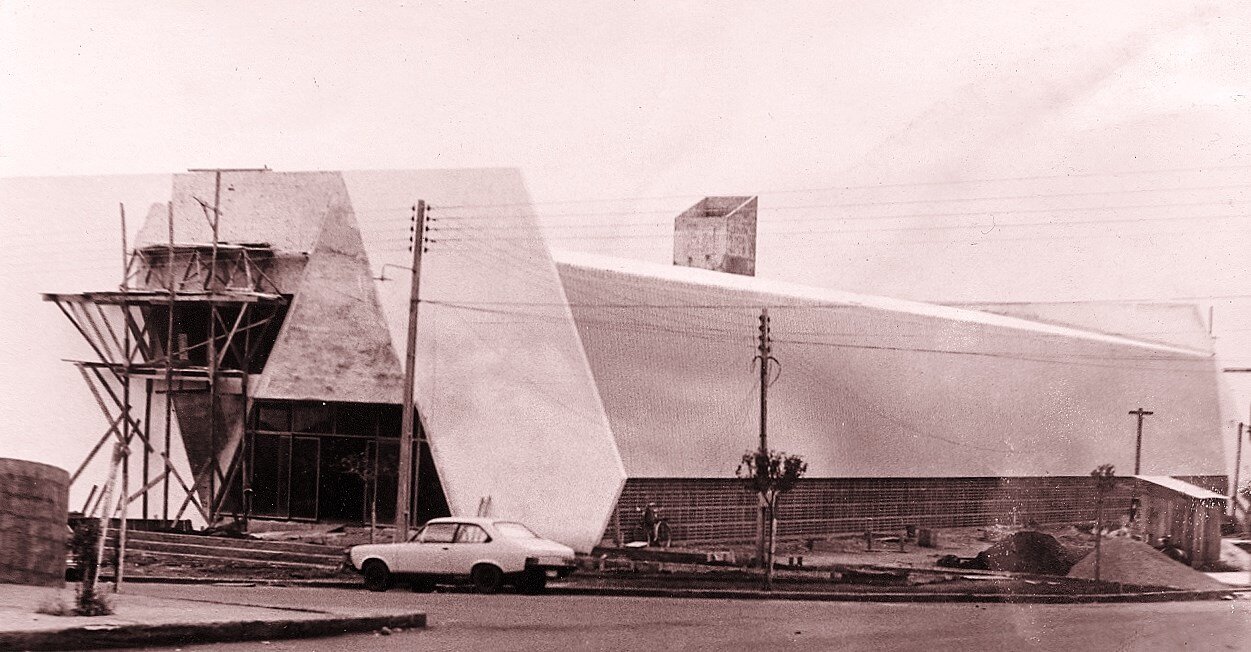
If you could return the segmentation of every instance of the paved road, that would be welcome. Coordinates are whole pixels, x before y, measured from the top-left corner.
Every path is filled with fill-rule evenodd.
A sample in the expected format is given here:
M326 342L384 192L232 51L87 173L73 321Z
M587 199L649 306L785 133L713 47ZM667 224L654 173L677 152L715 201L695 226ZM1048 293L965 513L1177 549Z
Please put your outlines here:
M184 650L479 650L619 650L623 649L684 650L780 650L798 649L909 650L1244 650L1251 649L1251 600L1148 604L1073 605L890 604L594 597L445 594L421 595L396 589L380 595L360 590L286 588L240 588L131 585L130 590L155 595L282 606L334 605L343 607L410 606L428 611L430 627L386 636L367 634L332 638L184 647Z

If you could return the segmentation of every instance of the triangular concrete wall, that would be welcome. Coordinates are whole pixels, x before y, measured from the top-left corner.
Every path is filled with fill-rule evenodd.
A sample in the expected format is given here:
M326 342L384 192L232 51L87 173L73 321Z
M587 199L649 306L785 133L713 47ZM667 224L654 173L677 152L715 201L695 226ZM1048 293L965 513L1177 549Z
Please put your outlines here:
M587 552L600 540L626 476L555 266L533 214L521 175L514 169L345 172L353 204L367 220L363 225L371 261L379 272L382 264L410 268L413 255L400 243L408 233L409 206L422 198L430 203L434 240L422 263L416 396L451 513L474 516L484 498L489 500L491 516L520 520L540 534ZM399 350L406 335L410 275L389 271L387 281L376 281L393 338Z
M403 373L375 292L370 266L353 213L346 205L346 191L340 178L332 182L342 194L343 203L329 208L280 333L263 372L256 394L258 398L386 403L400 403Z

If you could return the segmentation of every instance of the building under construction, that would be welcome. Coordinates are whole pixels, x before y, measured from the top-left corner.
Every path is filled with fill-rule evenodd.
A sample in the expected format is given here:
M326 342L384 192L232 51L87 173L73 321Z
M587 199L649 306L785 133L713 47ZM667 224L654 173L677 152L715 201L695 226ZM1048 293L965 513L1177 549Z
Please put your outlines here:
M733 476L741 453L758 445L761 382L768 389L769 446L805 456L809 475L782 504L782 535L1032 520L1049 523L1091 517L1094 507L1087 473L1102 462L1128 473L1136 460L1131 408L1153 410L1138 456L1143 474L1180 477L1222 492L1226 489L1218 370L1194 306L941 306L755 278L757 199L716 196L675 212L674 266L549 251L518 173L510 170L282 173L266 170L211 170L175 175L169 203L151 207L131 251L126 280L111 291L48 295L90 344L95 357L75 362L106 417L93 456L122 441L132 515L175 520L192 510L206 521L357 522L394 519L413 258L410 246L422 249L414 388L418 425L416 520L449 513L506 515L583 550L636 524L638 507L653 501L665 508L678 540L747 539L755 532L756 501ZM762 375L750 366L762 345L777 362ZM1171 333L1166 341L1137 335L1144 320ZM431 207L420 229L413 215L419 199Z

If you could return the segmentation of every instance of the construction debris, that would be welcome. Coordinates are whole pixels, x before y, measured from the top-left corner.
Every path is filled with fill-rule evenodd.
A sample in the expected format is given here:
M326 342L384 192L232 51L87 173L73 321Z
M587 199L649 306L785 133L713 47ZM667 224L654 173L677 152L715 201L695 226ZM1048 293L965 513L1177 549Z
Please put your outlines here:
M1075 562L1073 555L1054 537L1045 533L1034 531L1022 531L1011 534L978 556L985 559L985 567L990 570L1022 573L1056 575L1066 575Z
M1221 590L1229 587L1185 565L1172 560L1146 543L1128 538L1105 538L1101 545L1100 579L1107 582L1116 582L1141 586L1167 587L1190 590ZM1071 578L1094 579L1095 553L1091 552L1072 567L1068 574Z

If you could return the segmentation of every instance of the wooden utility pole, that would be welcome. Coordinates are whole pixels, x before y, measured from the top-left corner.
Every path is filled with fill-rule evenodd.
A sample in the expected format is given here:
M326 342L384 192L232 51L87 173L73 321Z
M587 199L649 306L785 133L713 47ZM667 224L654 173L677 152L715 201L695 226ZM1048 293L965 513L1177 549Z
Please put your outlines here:
M208 389L209 393L208 424L211 454L208 467L209 527L216 525L217 517L217 477L220 472L218 441L218 424L217 415L219 398L217 357L218 357L216 325L218 318L218 304L212 300L209 304L209 322L207 356ZM215 283L217 276L218 251L222 171L214 170L215 186L213 203L211 257L208 274L204 281L204 288L207 292L216 293ZM245 375L244 382L248 381Z
M424 242L426 203L420 199L413 208L413 237L412 248L413 254L409 312L405 354L405 371L402 392L402 425L400 444L397 485L396 518L396 541L407 541L411 517L416 515L417 500L412 487L419 481L420 453L419 443L415 456L413 451L415 414L414 389L416 368L416 346L420 297L420 274Z
M1244 429L1248 426L1242 422L1237 423L1237 433L1236 456L1233 483L1230 492L1231 510L1231 514L1236 520L1239 508L1238 495L1238 488L1240 481L1240 474L1242 451L1242 444Z
M124 203L119 203L119 208L121 227L122 270L123 273L122 278L121 289L125 290L129 288L129 266L126 219Z
M1145 416L1149 416L1155 414L1151 411L1147 411L1140 407L1135 410L1129 411L1128 415L1137 415L1137 430L1134 471L1134 475L1140 475L1141 471L1141 456L1142 442L1143 422Z
M767 432L767 398L769 367L769 361L772 360L771 353L770 320L767 308L762 308L759 320L759 339L757 360L759 361L760 389L759 450L766 455L768 451Z
M771 355L770 319L767 308L762 308L759 320L759 341L755 360L759 362L760 417L759 422L759 447L757 464L768 464L769 454L767 430L769 363L776 360ZM760 500L757 523L757 545L756 558L763 563L773 563L766 546L767 533L771 531L772 515L762 495ZM772 570L766 568L766 575Z
M129 461L132 433L130 420L131 402L131 332L127 325L130 315L128 302L124 298L121 304L123 333L122 358L122 400L123 422L121 433L121 489L118 506L120 513L117 543L115 548L113 592L120 592L123 581L127 540L127 520L129 500ZM128 291L126 257L127 243L124 205L119 204L121 223L121 236L123 255L123 273L121 287L123 292Z

